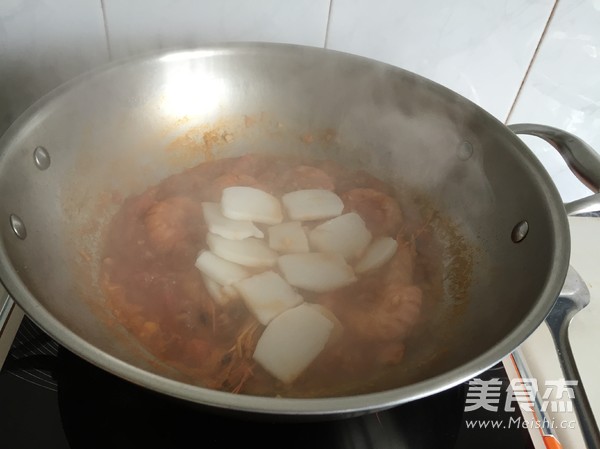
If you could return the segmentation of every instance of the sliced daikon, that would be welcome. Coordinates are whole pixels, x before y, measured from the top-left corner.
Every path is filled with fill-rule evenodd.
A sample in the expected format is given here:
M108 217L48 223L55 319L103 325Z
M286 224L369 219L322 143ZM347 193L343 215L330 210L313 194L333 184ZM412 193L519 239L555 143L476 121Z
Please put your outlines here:
M282 201L288 215L291 220L315 220L329 218L337 216L341 214L344 207L342 200L334 193L328 190L320 189L310 189L291 192L283 195Z
M239 281L251 275L251 273L242 266L223 259L219 257L210 251L204 250L199 255L194 265L205 275L219 284L225 286L227 286Z
M315 249L322 252L332 252L340 254L347 260L353 259L361 255L370 243L372 237L363 220L357 213L351 212L331 219L317 226L310 231L309 238L311 246Z
M266 325L277 316L283 312L302 303L303 299L280 275L272 271L267 271L245 279L239 282L234 285L239 292L248 308L262 325Z
M343 325L331 310L324 306L319 304L313 303L305 303L318 311L325 317L331 321L334 325L329 341L329 342L333 342L337 340L342 336L343 332Z
M221 203L221 211L225 217L235 220L249 220L255 222L273 225L282 222L283 216L280 201L272 195L259 189L243 186L232 186L224 189L222 194Z
M309 246L306 233L300 222L296 221L292 222L288 222L273 226L268 229L269 245L271 249L284 253L304 253L309 252Z
M264 238L263 232L259 229L250 221L239 221L226 218L221 211L221 207L219 203L212 203L206 202L202 204L204 219L210 232L231 240L239 240L251 237Z
M212 279L205 275L202 275L203 281L208 293L215 302L220 305L223 306L227 305L230 301L239 297L239 293L233 287L229 286L228 287L222 286Z
M380 237L374 241L366 250L354 267L356 273L363 273L381 267L391 259L396 252L398 246L396 240L390 237Z
M206 239L207 244L210 250L216 255L228 261L250 267L270 267L276 264L278 256L277 252L270 249L264 241L250 237L242 240L230 240L212 233L208 233Z
M278 265L286 281L293 286L307 290L317 292L324 292L332 290L348 285L356 280L353 270L346 262L341 255L334 253L298 253L279 256Z
M223 285L222 288L223 293L232 299L236 299L239 298L239 292L232 286L234 285Z
M325 347L334 329L334 323L323 315L319 309L305 303L282 313L270 322L259 339L253 357L265 370L284 383L291 383L309 366Z

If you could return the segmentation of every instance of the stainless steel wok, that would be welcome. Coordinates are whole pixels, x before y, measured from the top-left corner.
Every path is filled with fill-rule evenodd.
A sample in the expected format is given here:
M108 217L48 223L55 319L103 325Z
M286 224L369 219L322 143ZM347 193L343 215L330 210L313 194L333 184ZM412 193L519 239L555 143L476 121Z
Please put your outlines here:
M0 274L3 284L34 321L70 350L110 372L151 389L186 400L227 409L278 414L311 415L347 414L380 409L433 394L480 373L516 348L544 320L559 294L568 269L570 251L567 212L551 179L526 146L513 132L479 107L446 88L404 70L366 59L326 50L282 45L253 44L206 48L119 62L63 85L30 108L0 140ZM469 287L459 315L445 324L445 360L406 386L366 395L313 399L288 399L237 395L205 389L182 381L175 371L153 359L117 324L106 306L96 278L103 230L122 197L142 190L166 176L210 157L226 157L254 151L311 155L365 168L387 181L426 192L457 227L474 252ZM514 130L537 134L557 144L596 192L600 183L600 163L594 153L575 137L547 128L526 126ZM326 144L317 139L322 130L335 130L336 142ZM567 207L572 212L598 201L598 195Z

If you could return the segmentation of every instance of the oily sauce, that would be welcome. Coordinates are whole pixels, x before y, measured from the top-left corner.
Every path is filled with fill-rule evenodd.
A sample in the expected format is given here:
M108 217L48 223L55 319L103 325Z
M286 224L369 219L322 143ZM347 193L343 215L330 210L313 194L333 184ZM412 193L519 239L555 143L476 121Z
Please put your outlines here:
M241 157L208 161L164 180L141 194L127 199L111 222L105 244L100 279L108 304L118 321L153 355L184 373L194 383L210 388L239 393L275 396L304 397L330 396L380 390L385 387L376 381L384 371L402 368L406 349L419 344L416 336L427 328L428 316L438 307L442 294L440 245L428 223L387 184L363 171L352 171L333 161L307 160L249 154ZM252 186L278 196L300 189L325 189L334 191L344 202L344 212L354 211L361 216L374 237L389 236L397 239L398 251L386 265L363 276L350 286L326 293L301 292L306 301L320 304L334 313L341 325L341 331L291 386L278 381L253 361L252 354L263 329L241 301L232 301L225 306L217 305L207 291L200 272L194 265L198 253L206 247L205 239L207 228L203 218L201 202L220 202L222 190L231 186Z

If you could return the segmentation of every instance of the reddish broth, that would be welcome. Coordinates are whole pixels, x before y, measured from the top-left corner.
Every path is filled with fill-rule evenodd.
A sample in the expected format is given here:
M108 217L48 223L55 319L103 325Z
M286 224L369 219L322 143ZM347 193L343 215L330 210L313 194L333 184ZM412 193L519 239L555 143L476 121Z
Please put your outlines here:
M393 188L364 171L352 171L332 161L301 160L249 154L242 157L209 161L170 177L141 194L127 199L111 222L105 245L101 276L101 284L114 315L143 346L158 358L188 375L191 382L210 388L239 393L299 397L329 396L382 390L375 380L383 371L401 367L406 348L415 343L414 337L427 321L426 316L440 302L442 287L440 247L431 230L411 208L401 207ZM361 216L374 236L392 236L398 240L398 251L385 266L365 275L348 287L324 294L301 292L306 301L318 303L331 310L342 324L341 336L331 341L304 373L291 385L283 385L253 361L252 355L263 328L238 299L225 306L218 306L206 291L201 274L194 264L197 254L205 248L206 227L200 203L207 201L219 202L223 188L236 185L256 187L278 196L294 190L319 188L333 190L343 199L346 211L355 211Z

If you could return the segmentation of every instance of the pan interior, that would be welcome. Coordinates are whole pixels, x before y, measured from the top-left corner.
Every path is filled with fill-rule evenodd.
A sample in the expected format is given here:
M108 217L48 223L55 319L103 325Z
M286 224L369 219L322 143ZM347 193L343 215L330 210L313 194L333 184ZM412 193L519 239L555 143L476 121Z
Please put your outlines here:
M363 168L400 189L425 195L429 207L442 213L435 225L445 245L447 309L437 320L441 338L433 338L428 352L437 356L412 375L411 386L394 390L388 400L399 402L423 393L417 385L428 379L439 388L484 368L510 351L540 323L551 306L566 270L566 229L556 191L526 148L500 123L472 103L438 85L400 69L343 54L289 46L250 45L177 53L121 63L80 79L49 95L26 113L2 138L0 165L2 270L2 280L29 315L62 343L105 368L141 384L170 393L173 386L160 379L182 379L178 373L151 357L123 330L104 307L97 277L104 228L124 197L139 192L167 176L205 160L256 152L296 155L338 160L348 166ZM33 150L42 145L51 157L50 167L42 171L34 165ZM7 217L16 213L28 228L25 241L15 237ZM526 238L517 244L510 237L515 225L525 219L530 227ZM186 398L204 402L202 388L186 390ZM229 395L215 396L216 405L232 405Z

